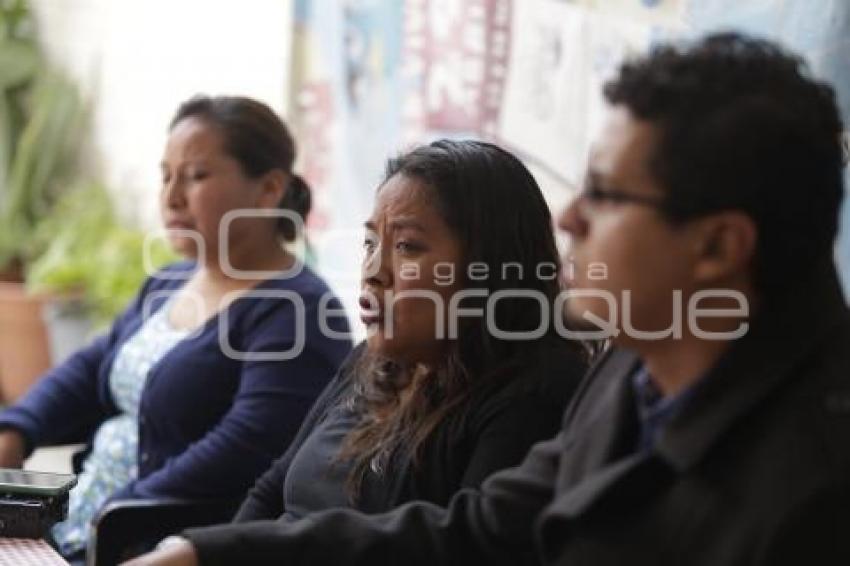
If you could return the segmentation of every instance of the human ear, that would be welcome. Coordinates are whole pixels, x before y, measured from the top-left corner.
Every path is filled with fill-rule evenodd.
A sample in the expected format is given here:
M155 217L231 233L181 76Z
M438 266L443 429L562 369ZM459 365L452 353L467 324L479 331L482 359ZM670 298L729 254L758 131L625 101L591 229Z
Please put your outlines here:
M704 283L709 283L740 278L750 272L755 254L758 234L754 220L748 215L740 211L723 211L699 220L695 232L695 246L696 260L694 264L694 280Z
M289 176L281 170L275 169L264 174L260 180L260 190L257 204L258 208L277 208L284 196L285 188L289 181Z

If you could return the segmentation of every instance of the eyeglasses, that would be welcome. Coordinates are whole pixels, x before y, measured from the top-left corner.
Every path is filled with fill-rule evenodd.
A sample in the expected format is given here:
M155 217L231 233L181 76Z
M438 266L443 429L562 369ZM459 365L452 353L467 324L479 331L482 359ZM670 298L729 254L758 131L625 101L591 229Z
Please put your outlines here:
M585 210L590 211L595 211L601 206L607 203L615 205L631 204L660 209L664 208L666 204L664 197L645 195L641 195L614 190L606 190L591 186L582 190L577 197Z

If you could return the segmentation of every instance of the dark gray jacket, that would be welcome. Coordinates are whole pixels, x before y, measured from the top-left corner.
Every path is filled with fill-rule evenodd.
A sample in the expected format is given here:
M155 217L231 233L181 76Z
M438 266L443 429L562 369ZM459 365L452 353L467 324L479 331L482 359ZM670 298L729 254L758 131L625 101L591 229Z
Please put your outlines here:
M613 350L591 372L566 415L561 432L552 440L536 445L520 466L494 475L478 490L463 490L445 507L413 502L383 515L367 516L351 511L330 511L289 525L270 521L242 525L226 545L216 546L205 531L189 531L204 564L402 565L543 563L567 566L643 565L850 564L850 317L836 280L831 280L758 317L747 336L732 345L682 411L675 416L651 453L637 454L633 450L637 424L629 378L638 360L629 352Z

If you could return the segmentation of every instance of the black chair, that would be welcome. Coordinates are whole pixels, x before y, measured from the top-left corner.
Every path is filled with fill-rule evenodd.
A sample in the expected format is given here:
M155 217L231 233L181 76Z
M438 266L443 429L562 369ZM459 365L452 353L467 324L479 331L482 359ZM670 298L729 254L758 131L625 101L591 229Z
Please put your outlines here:
M151 550L165 537L178 533L188 527L230 522L241 503L241 499L217 500L205 500L160 499L155 500L137 500L112 502L105 506L93 520L86 558L86 566L112 566Z
M241 498L232 499L194 500L171 498L165 499L130 500L110 502L92 519L92 528L86 552L86 566L112 566L151 550L165 537L176 534L187 528L230 522L242 502ZM90 443L72 455L72 466L75 474L81 473L83 463L90 453L91 447Z

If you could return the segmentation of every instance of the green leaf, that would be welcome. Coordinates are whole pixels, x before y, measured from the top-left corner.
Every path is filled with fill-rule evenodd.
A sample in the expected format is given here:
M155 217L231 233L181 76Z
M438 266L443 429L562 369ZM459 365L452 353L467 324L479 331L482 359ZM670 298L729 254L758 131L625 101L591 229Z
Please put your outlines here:
M17 140L2 196L3 200L0 211L0 263L11 253L25 259L32 253L31 244L32 233L41 217L48 212L52 203L55 186L67 181L74 162L76 151L74 138L78 133L83 114L82 106L76 88L61 75L54 73L44 73L39 78L32 93L30 115Z
M114 213L109 195L103 186L91 184L76 187L61 198L52 211L39 225L34 238L38 245L45 245L44 250L27 270L27 287L34 292L79 293L92 313L97 324L106 324L119 314L136 293L146 277L143 264L144 233L121 226ZM175 260L177 256L159 239L150 251L154 268Z
M40 66L40 58L37 48L31 43L13 39L6 39L0 42L0 89L5 90L21 85L33 79Z

